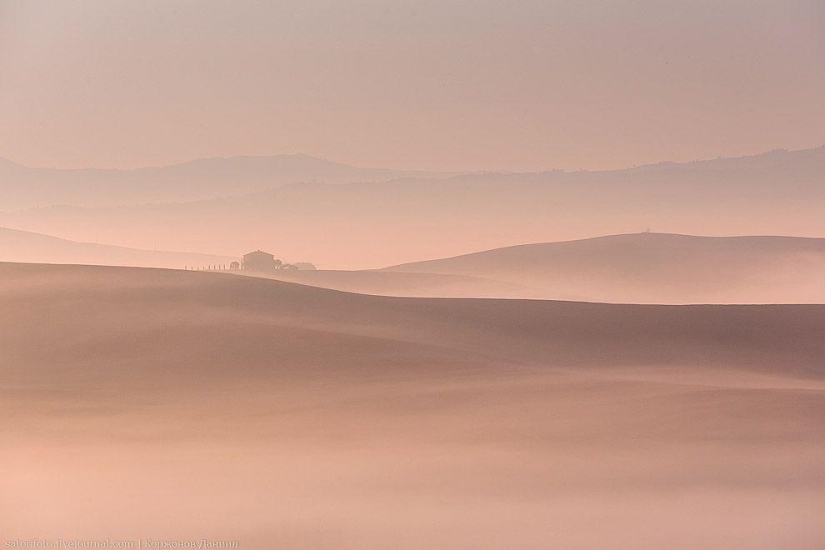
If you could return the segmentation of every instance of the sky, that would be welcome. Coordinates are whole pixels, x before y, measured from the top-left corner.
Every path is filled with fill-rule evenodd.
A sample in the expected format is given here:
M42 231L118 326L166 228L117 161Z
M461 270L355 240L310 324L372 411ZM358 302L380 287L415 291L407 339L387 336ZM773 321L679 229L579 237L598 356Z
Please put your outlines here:
M360 0L240 1L0 0L0 156L33 166L124 168L174 163L200 157L303 153L361 166L443 170L610 169L666 160L680 161L757 153L778 148L797 149L825 145L825 2L818 0Z

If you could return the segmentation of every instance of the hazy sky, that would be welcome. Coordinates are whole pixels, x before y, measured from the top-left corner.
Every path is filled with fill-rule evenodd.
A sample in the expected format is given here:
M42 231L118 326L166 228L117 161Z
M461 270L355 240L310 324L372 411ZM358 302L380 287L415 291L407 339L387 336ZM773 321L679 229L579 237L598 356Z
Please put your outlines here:
M681 160L753 153L775 148L803 148L825 144L825 3L821 0L483 0L118 1L0 1L0 155L22 163L66 167L128 167L169 163L197 157L301 152L360 165L407 168L482 169L609 168L663 160Z

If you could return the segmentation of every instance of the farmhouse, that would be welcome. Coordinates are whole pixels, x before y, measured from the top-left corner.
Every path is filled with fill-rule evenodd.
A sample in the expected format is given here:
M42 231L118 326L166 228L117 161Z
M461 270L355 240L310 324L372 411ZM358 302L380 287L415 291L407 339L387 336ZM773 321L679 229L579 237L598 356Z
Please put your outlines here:
M274 255L258 250L243 256L242 269L252 271L271 271L276 269L276 262Z

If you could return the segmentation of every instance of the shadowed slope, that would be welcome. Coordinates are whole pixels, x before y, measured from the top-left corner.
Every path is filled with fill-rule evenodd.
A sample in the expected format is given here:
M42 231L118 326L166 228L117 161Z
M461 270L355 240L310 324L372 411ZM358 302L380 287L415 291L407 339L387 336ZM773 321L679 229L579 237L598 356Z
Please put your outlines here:
M410 273L375 270L346 271L342 270L285 270L269 273L245 272L241 274L302 284L317 287L356 293L387 296L414 297L481 298L542 298L546 293L538 289L476 276L423 273Z
M825 534L822 524L825 405L823 401L825 306L636 306L512 300L420 299L363 296L274 281L217 274L143 269L0 264L0 512L5 540L40 538L137 540L236 540L242 548L547 548L572 548L821 547Z
M223 275L156 270L3 264L1 270L6 300L3 314L11 328L2 337L8 349L15 349L32 332L58 329L41 323L41 314L56 322L66 318L65 334L86 334L85 327L73 327L72 318L84 311L85 320L102 331L114 326L137 327L144 321L158 327L197 326L214 315L216 323L240 322L401 341L453 350L457 357L469 351L491 357L495 361L539 365L592 365L725 363L753 369L792 371L817 377L821 375L821 358L825 352L825 306L656 306L513 300L389 298L345 293L269 280ZM53 339L56 346L66 337Z

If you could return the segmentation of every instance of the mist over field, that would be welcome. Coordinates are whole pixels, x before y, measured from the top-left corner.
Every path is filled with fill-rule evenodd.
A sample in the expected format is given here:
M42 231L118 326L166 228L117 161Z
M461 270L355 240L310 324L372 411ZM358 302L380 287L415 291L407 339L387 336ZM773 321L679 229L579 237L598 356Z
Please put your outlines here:
M578 549L819 549L825 547L825 106L825 9L819 0L768 2L745 0L480 0L254 1L0 0L0 547L13 548Z
M245 194L242 173L233 172L222 177L238 187L236 196L179 202L157 203L149 193L132 205L98 206L81 191L73 192L73 203L23 209L0 207L0 225L80 241L122 245L143 249L163 248L233 257L261 247L291 258L310 259L326 269L382 268L390 265L526 243L558 241L650 230L661 232L711 236L762 235L825 236L825 196L821 184L825 175L825 148L801 151L769 153L752 157L604 172L479 174L436 179L403 178L380 182L335 183L298 181L277 187L278 171L270 173L271 189ZM8 188L31 194L36 186L9 180Z
M378 298L221 274L129 269L5 265L0 271L5 379L15 382L6 388L0 430L4 440L2 494L17 496L0 502L4 522L19 532L92 538L114 533L127 537L236 539L245 547L392 546L417 549L433 540L445 547L544 547L550 539L569 547L673 546L684 549L706 544L745 548L788 539L811 549L824 536L820 516L825 455L822 364L825 306L638 306L526 301Z

